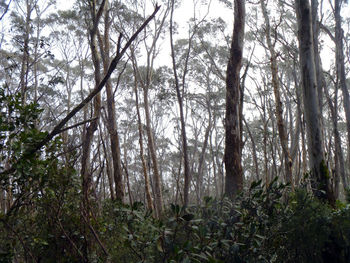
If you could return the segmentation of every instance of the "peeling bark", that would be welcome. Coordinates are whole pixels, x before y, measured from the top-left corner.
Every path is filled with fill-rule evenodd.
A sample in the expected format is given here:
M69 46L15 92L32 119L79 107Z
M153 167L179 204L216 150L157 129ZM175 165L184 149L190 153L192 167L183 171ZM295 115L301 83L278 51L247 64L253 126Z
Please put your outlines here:
M225 128L225 152L224 159L226 172L225 189L225 193L232 199L237 193L243 189L243 174L241 160L240 115L240 72L242 61L244 38L245 16L245 0L234 0L234 26L230 54L226 76L226 105Z

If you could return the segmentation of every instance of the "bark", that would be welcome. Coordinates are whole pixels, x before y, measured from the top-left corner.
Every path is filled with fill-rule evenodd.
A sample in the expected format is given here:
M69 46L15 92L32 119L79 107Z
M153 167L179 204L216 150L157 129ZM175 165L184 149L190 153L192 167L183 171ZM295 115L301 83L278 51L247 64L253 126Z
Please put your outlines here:
M111 161L109 156L109 152L107 150L106 144L104 140L101 131L101 139L100 137L102 144L104 153L106 161L106 171L108 179L109 190L110 192L112 202L113 201L115 200L115 194L113 184L112 169L110 166Z
M82 217L85 218L86 223L87 227L90 223L90 198L92 190L92 171L90 170L91 164L91 151L94 134L97 129L99 119L101 110L101 96L99 92L94 98L93 103L93 113L94 119L89 125L84 127L82 142L81 174L82 180L82 190L83 194L82 209ZM92 16L93 24L92 28L90 30L90 46L93 64L94 66L94 77L96 85L101 82L100 61L100 56L97 50L97 43L96 38L98 27L99 22L102 12L96 12L96 2L92 1L90 5L90 11ZM89 262L89 253L91 249L91 241L88 236L89 231L87 230L85 224L83 229L85 240L83 250L84 258L87 260L84 262ZM101 4L100 10L104 8ZM106 3L104 1L102 4Z
M109 133L110 139L110 144L112 156L113 170L113 174L115 186L115 196L117 200L122 202L124 197L124 189L122 169L120 148L119 137L117 128L116 113L114 95L111 82L109 79L106 84L107 102L107 111L108 115L107 120L107 125ZM103 43L104 43L103 49L104 53L103 60L104 73L108 72L108 67L110 63L110 56L109 31L110 27L109 10L108 0L106 1L105 16L104 39Z
M334 100L334 104L332 101L329 94L328 89L324 88L328 104L330 109L333 128L334 139L335 151L334 150L335 156L334 158L335 162L335 167L336 177L340 176L342 180L343 186L346 190L347 184L347 180L345 170L345 163L343 154L342 145L340 134L338 128L338 121L337 123L338 116L337 95L337 89L336 92Z
M240 72L242 61L244 38L245 14L245 0L234 0L234 27L229 60L227 68L226 83L226 105L225 128L225 154L224 159L226 172L225 189L225 193L232 199L237 193L243 189L243 173L241 160L240 120Z
M146 162L144 157L143 140L143 133L142 129L141 116L139 107L139 103L137 85L137 80L135 80L135 95L136 99L135 99L137 115L138 124L139 140L140 152L140 156L142 164L143 173L145 182L145 189L147 204L148 210L153 211L154 210L153 201L151 193L151 188Z
M205 155L208 144L209 136L211 128L211 122L209 119L209 123L206 129L204 137L204 141L200 155L199 159L198 170L197 174L198 174L197 190L198 194L198 204L201 204L203 183L203 177L204 163Z
M21 96L23 105L27 104L26 103L26 97L29 67L28 68L29 60L29 42L30 32L31 14L33 10L32 3L31 5L31 0L26 0L26 15L24 28L25 30L24 34L23 51L21 64L20 81Z
M252 146L252 150L253 160L255 168L256 180L260 180L259 168L258 163L257 153L255 141L254 137L250 130L249 126L244 117L243 120L243 121L247 130L249 136L251 140Z
M270 54L270 64L272 76L272 84L274 92L275 102L275 112L277 120L277 124L278 132L279 137L282 148L285 168L285 180L293 186L292 173L292 165L293 165L288 146L288 136L286 131L285 124L283 118L283 111L280 92L280 82L278 74L277 57L274 46L271 39L271 34L270 23L266 7L264 0L261 1L261 6L265 22L265 26L266 26L265 30L266 38L267 43Z
M315 196L322 200L328 200L329 204L334 204L334 198L329 183L329 173L328 168L325 162L324 153L324 149L322 146L321 127L317 90L317 83L314 53L312 29L311 10L309 1L301 0L295 0L295 6L297 15L298 25L299 54L300 58L300 69L302 76L302 80L304 101L304 111L306 119L309 161L311 172L311 184Z
M209 139L210 145L210 153L213 170L213 175L215 191L215 198L218 198L219 196L219 189L218 180L217 176L218 176L216 164L215 159L215 155L214 150L212 136L213 138L213 128L210 133Z
M183 95L180 91L180 85L177 72L175 56L174 48L173 35L173 20L174 4L174 0L172 0L171 6L170 27L170 35L171 51L172 63L175 81L175 85L177 98L179 106L180 116L181 129L182 143L182 147L184 162L184 206L187 206L189 201L189 192L191 180L190 170L189 165L189 161L187 145L186 125L184 116L183 103ZM185 69L183 75L182 82L182 86L184 89L188 62L191 43L192 37L189 41L188 51L186 55Z
M148 144L151 157L153 166L153 170L155 183L155 195L156 211L159 219L162 215L164 209L163 206L162 187L161 176L160 176L158 163L157 156L154 139L151 124L151 119L148 98L148 87L144 87L144 105L146 120L146 128L148 140Z
M343 40L344 34L341 23L341 8L342 0L335 0L334 5L334 13L336 25L335 31L336 51L336 56L337 74L338 82L343 94L343 104L346 120L347 135L348 145L348 153L349 165L350 163L350 100L349 93L346 81L345 65L344 58L344 49Z
M314 46L315 70L316 69L317 88L318 96L318 101L320 110L321 126L322 124L323 101L323 92L325 84L322 67L319 48L319 32L320 26L319 28L318 13L318 0L311 0L311 6L312 26L312 30ZM322 135L322 139L323 141L323 137Z

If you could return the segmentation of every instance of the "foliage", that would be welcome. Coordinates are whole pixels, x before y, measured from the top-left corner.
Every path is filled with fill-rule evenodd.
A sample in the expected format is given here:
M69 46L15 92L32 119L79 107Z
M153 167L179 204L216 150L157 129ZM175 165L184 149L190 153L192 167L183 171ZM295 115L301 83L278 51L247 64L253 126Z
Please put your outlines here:
M41 111L36 103L22 104L21 94L11 94L4 86L0 91L0 104L1 108L0 121L1 161L1 190L14 199L4 212L0 213L0 229L5 231L0 231L0 262L12 262L13 257L20 261L32 262L38 262L44 258L49 262L78 262L75 251L67 244L67 239L76 240L82 239L79 233L80 217L76 212L79 208L79 195L80 183L69 161L64 164L57 156L57 152L61 149L61 140L57 138L48 144L44 151L29 156L25 154L34 145L48 134L40 131L36 128ZM16 168L12 173L5 172L11 167ZM62 259L63 251L67 255Z
M267 188L259 182L253 182L246 195L241 195L234 201L225 198L218 201L207 196L203 206L183 208L178 205L171 205L163 219L159 221L153 219L149 212L142 206L127 207L109 203L105 208L105 221L107 229L105 233L109 241L110 251L117 251L113 256L113 261L122 262L330 262L331 258L336 258L338 262L348 262L350 254L350 215L349 205L341 204L337 209L333 209L316 199L303 189L290 193L287 185L279 184L276 178ZM109 211L114 211L112 215Z
M288 186L277 182L277 178L267 187L260 181L252 183L249 189L232 201L226 198L218 200L209 197L205 198L202 206L191 206L186 208L175 204L171 204L162 219L158 220L140 203L134 203L132 207L109 200L105 201L100 213L93 219L93 226L109 252L109 261L114 262L329 262L332 258L339 262L348 262L350 258L350 212L349 205L341 203L334 209L316 199L302 188L291 193ZM40 196L32 199L32 207L24 207L1 224L11 225L12 233L7 232L8 236L0 235L2 242L0 253L1 262L10 262L15 253L20 254L30 262L40 260L40 262L80 262L84 238L80 215L77 213L80 205L79 181L73 169L60 166L58 161L50 166L50 177ZM98 245L92 245L90 253L92 262L104 262L108 259L102 255Z

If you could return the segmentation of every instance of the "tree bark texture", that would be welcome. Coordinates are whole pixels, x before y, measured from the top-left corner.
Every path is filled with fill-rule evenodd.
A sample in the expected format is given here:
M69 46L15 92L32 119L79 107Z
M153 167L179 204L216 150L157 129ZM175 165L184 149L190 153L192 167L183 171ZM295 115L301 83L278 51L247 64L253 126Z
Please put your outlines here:
M143 87L144 89L144 104L146 120L146 126L148 141L149 148L152 161L154 175L155 187L155 196L156 210L158 218L162 216L163 210L162 184L161 175L160 175L155 144L152 129L150 112L148 98L148 87Z
M318 100L320 111L321 125L323 126L322 122L323 102L323 87L325 86L325 82L323 72L319 48L319 30L320 28L318 18L318 4L319 6L318 0L311 0L311 5L312 29L314 48L315 67L316 71L317 86L318 96ZM323 137L322 135L322 139L323 141Z
M226 79L226 104L225 127L225 153L224 158L226 173L225 188L225 192L228 197L233 198L243 187L243 175L241 159L240 121L240 72L242 61L244 38L245 16L245 0L234 0L234 26L229 59L227 68Z
M302 75L303 94L304 112L306 120L308 151L311 174L311 186L316 197L323 200L328 200L332 205L334 202L334 198L329 183L329 173L328 168L325 162L324 153L324 148L322 147L321 126L319 108L318 102L317 83L314 53L312 29L311 10L309 0L295 0L295 6L297 15L298 23L299 54L300 58L300 71Z
M336 89L335 95L334 102L332 102L328 89L325 88L325 92L328 104L330 109L333 128L334 138L334 144L335 148L334 153L335 170L336 176L340 176L342 180L343 186L345 189L347 186L347 180L345 170L345 164L342 147L341 137L338 128L338 121L337 123L338 115L338 108L337 101L338 97L337 95L337 91Z
M26 103L27 83L29 67L29 42L30 32L31 14L33 10L33 8L32 4L30 0L26 0L26 16L24 28L25 30L24 34L23 51L21 65L20 79L21 97L23 105L27 104Z
M138 87L137 83L137 79L135 79L135 99L137 115L138 123L139 140L140 152L140 157L142 162L143 176L144 174L145 184L145 189L147 204L147 206L150 211L154 211L153 200L151 193L151 186L148 173L147 168L146 162L144 157L143 138L143 133L142 129L141 116L139 106L138 91L137 87Z
M343 40L344 34L341 23L341 5L343 1L339 0L335 0L334 5L334 13L336 25L335 31L336 51L337 79L337 83L341 88L343 95L343 104L346 120L347 133L348 147L348 153L349 165L350 163L350 100L349 93L346 81L345 65L344 58L344 49ZM343 186L346 187L348 186Z
M121 153L120 148L119 137L117 128L116 113L114 95L111 82L109 79L106 84L107 102L107 114L108 112L107 121L107 125L110 138L110 144L112 156L113 170L113 174L115 186L115 196L117 200L122 202L124 197L124 187L122 170L121 159ZM110 62L110 57L109 30L110 26L109 13L108 0L106 2L107 9L105 7L105 17L104 48L103 46L104 52L103 61L104 73L107 73Z

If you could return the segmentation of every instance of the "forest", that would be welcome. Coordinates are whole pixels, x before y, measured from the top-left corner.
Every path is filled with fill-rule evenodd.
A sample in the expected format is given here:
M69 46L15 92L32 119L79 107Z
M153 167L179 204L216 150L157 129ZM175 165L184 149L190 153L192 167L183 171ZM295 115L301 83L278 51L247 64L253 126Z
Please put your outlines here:
M36 0L0 0L0 263L45 262L80 262L87 263L110 262L206 262L210 263L239 262L350 262L350 4L346 0Z

